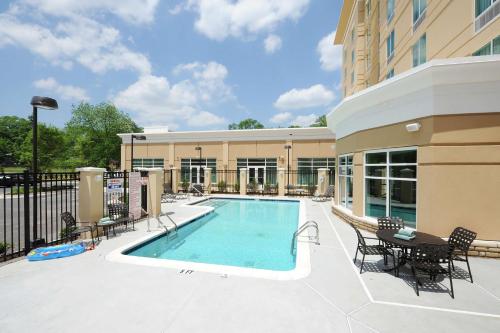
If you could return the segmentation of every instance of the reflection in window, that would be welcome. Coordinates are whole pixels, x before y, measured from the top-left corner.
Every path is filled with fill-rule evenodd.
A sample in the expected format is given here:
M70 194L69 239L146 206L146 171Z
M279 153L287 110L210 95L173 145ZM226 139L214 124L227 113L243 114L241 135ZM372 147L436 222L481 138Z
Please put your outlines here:
M340 201L340 205L349 209L352 209L353 199L353 155L345 155L339 157L339 185Z
M371 217L380 217L387 216L400 217L405 221L405 225L416 228L416 205L417 173L417 153L415 149L407 149L405 150L398 150L378 152L367 152L365 155L365 215Z

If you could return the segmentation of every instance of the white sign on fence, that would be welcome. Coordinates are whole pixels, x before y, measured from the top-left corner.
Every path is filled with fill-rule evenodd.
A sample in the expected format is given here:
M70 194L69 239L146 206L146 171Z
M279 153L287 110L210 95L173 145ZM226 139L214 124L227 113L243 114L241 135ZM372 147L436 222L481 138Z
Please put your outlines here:
M140 172L130 172L129 175L129 211L135 218L139 218L141 215L141 189L142 181Z
M124 189L123 188L123 178L116 178L112 179L108 179L107 182L107 193L123 193Z

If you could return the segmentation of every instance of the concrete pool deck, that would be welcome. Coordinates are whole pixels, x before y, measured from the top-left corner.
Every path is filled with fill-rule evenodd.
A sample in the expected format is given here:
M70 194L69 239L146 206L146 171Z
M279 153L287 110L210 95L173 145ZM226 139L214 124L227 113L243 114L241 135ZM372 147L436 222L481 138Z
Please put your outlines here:
M181 270L117 263L106 260L106 255L117 248L147 235L146 222L137 223L136 231L120 233L115 237L102 241L96 249L74 257L42 262L17 261L0 267L0 332L7 332L189 332L432 332L452 330L456 332L500 332L500 260L472 258L471 266L474 277L473 285L464 279L464 266L459 264L454 276L455 300L449 296L447 279L430 284L426 279L419 298L414 292L412 280L404 269L400 279L382 271L382 259L376 256L367 257L367 271L359 276L358 267L352 264L356 241L353 230L331 213L330 203L316 203L306 198L307 218L317 221L320 227L320 245L310 244L311 273L306 278L290 281L280 281L224 275L194 271L190 274ZM189 214L179 207L179 216L175 213L178 206L187 201L165 205L165 211L173 211L172 219ZM154 221L150 227L158 227Z

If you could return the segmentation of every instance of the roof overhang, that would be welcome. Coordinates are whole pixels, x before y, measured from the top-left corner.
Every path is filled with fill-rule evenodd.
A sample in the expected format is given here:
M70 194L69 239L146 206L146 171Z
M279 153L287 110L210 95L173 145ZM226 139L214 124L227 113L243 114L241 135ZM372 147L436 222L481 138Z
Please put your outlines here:
M443 59L432 60L428 62L359 92L346 98L333 109L327 116L328 127L336 134L336 138L340 139L351 134L364 130L436 115L450 115L500 112L500 55L489 56Z
M294 141L299 140L335 140L335 135L326 127L310 127L306 128L282 128L264 129L242 130L197 131L185 131L162 133L145 134L146 140L139 143L159 143L202 142L223 142L246 141L283 141L290 140ZM122 143L130 143L132 134L140 134L138 133L124 133L117 135L122 139Z

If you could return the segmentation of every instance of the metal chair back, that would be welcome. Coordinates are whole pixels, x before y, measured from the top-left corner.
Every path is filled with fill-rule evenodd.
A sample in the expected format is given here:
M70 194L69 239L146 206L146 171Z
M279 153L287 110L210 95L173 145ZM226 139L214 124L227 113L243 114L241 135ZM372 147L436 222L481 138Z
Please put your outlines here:
M462 227L456 227L448 239L448 243L452 248L456 248L464 252L468 252L469 249L472 243L475 239L478 234Z
M70 212L64 212L62 213L61 214L61 220L65 223L66 227L67 230L76 228L77 226L76 220L75 219Z
M377 219L378 225L378 229L381 230L398 230L402 228L404 228L404 223L402 219L398 217L381 217Z

